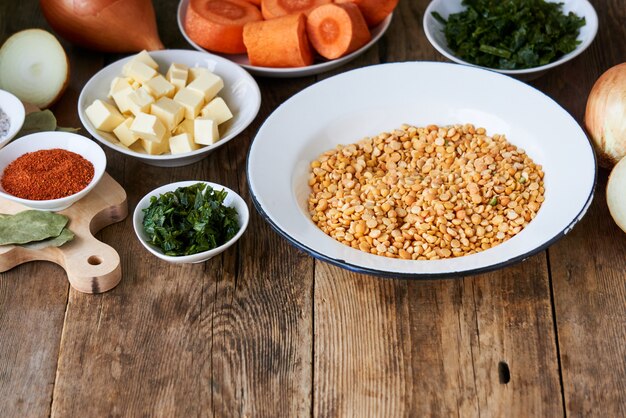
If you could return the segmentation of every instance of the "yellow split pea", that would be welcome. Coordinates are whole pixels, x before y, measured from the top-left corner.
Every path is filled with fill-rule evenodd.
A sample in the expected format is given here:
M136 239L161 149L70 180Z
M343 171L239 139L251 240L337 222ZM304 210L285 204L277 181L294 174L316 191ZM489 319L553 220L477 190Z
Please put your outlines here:
M419 260L432 260L466 255L490 248L509 239L519 232L534 218L544 199L543 171L520 149L508 142L504 135L487 136L485 129L467 125L417 127L405 125L394 131L363 139L356 144L342 145L324 153L311 163L309 182L311 189L308 206L311 217L321 230L342 243L369 253L395 258Z

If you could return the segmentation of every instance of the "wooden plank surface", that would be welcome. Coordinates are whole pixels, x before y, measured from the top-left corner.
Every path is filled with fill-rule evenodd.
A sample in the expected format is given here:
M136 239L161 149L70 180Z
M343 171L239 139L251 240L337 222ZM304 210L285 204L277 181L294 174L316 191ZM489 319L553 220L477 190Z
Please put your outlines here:
M135 239L130 219L104 229L97 237L120 252L124 277L117 289L102 295L85 295L69 290L62 269L48 263L29 263L0 275L0 416L451 416L626 416L626 296L625 265L626 237L610 220L602 192L608 172L601 171L597 196L585 220L551 249L515 266L489 274L438 281L413 282L360 275L312 259L280 239L252 208L249 229L237 246L203 265L171 266L149 255ZM131 211L143 194L164 183L195 178L218 182L240 192L251 206L245 176L245 161L249 145L262 121L284 100L316 81L350 69L382 62L413 60L445 60L426 42L421 23L428 0L401 0L391 26L376 46L343 68L319 76L296 79L257 78L264 101L256 121L241 136L196 165L169 169L151 167L107 149L108 171L127 191ZM586 95L599 74L611 65L626 60L625 0L594 0L600 19L599 37L585 54L530 83L555 99L581 123ZM62 126L80 126L74 106L83 83L103 65L122 56L89 52L65 44L72 63L72 85L54 110ZM16 2L0 2L0 41L21 28L46 26L35 0ZM160 35L168 48L189 48L178 31L175 18L177 1L155 0Z

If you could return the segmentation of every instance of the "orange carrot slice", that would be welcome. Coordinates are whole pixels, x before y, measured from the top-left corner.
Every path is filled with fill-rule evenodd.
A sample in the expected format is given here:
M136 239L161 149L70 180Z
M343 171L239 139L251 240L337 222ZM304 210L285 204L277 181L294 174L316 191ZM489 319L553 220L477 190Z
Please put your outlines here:
M246 49L243 40L243 26L249 22L262 20L262 15L258 8L246 0L191 0L188 7L184 26L189 37L200 46L211 51L230 54L245 53Z
M264 19L268 20L273 18L295 13L303 13L307 14L316 7L320 5L332 3L332 0L261 0L261 9Z
M313 63L313 55L306 32L306 18L304 13L296 13L268 20L247 23L244 27L243 36L249 59L251 65L267 67L300 67L309 65Z
M342 3L355 3L360 9L367 23L371 27L375 26L380 23L394 10L398 3L398 0L335 0L335 3L341 4Z
M366 22L360 10L355 4L346 3L344 4L329 4L320 6L311 11L307 18L307 32L310 41L315 50L323 57L329 59L335 59L350 53L363 46L372 38Z

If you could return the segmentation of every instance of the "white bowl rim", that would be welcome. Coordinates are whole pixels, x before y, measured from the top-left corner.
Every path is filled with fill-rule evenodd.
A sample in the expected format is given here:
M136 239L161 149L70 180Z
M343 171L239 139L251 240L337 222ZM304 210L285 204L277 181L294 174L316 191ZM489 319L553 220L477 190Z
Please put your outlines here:
M590 30L590 36L581 43L571 52L562 56L557 60L541 66L514 70L502 69L487 67L466 61L445 50L434 37L431 31L432 26L428 23L432 17L432 10L444 0L432 0L428 5L424 13L423 22L423 28L426 36L430 43L436 50L447 58L457 63L463 64L514 76L517 75L524 75L541 72L551 69L571 60L581 54L589 47L596 37L598 29L598 17L594 7L588 0L575 0L584 4L588 7L591 19L587 19L586 23ZM559 2L553 0L551 2Z
M7 193L0 186L0 195L4 198L14 201L28 207L37 209L54 208L65 206L66 207L79 200L91 191L100 181L106 170L107 161L105 152L97 143L85 136L71 132L55 131L43 131L26 135L15 140L0 150L0 155L13 149L22 147L24 143L32 143L34 147L28 147L21 155L39 150L55 148L63 148L57 141L61 140L79 142L85 143L89 147L103 160L103 164L99 164L83 155L81 156L91 162L94 168L94 176L88 185L77 193L59 199L37 200L33 200L21 198ZM46 146L45 140L51 141L54 145L50 147Z
M154 189L149 192L142 197L137 204L133 212L133 228L138 239L147 250L154 255L166 261L174 263L194 263L207 260L224 251L235 243L243 234L247 228L250 216L248 207L243 197L233 190L223 185L204 180L186 180L177 182L165 184ZM237 209L242 222L239 230L235 236L225 243L215 248L203 252L182 256L169 256L163 253L161 250L145 241L143 237L143 231L140 230L143 219L143 211L152 196L158 196L168 191L173 191L180 187L187 187L198 183L202 183L211 187L216 190L222 190L227 192L239 205ZM240 207L245 209L243 213L239 213Z
M18 97L8 91L0 89L0 107L10 119L10 125L6 135L0 139L0 148L9 143L21 129L24 123L26 114L24 105Z
M83 109L86 106L84 97L93 80L97 78L99 74L111 65L129 61L137 54L132 54L126 57L116 61L104 67L94 74L84 86L80 93L77 103L79 117L84 127L97 141L114 150L123 154L145 160L160 161L169 161L208 154L234 139L244 131L255 119L260 109L262 100L260 89L255 79L243 68L229 60L221 56L202 51L187 49L167 49L161 50L149 51L150 55L162 59L166 59L167 54L176 53L194 55L215 60L229 67L248 82L253 89L255 100L253 109L250 113L250 117L242 121L240 129L233 131L228 139L221 139L216 143L209 146L205 146L197 150L185 153L153 155L134 151L132 149L123 147L115 144L100 135L91 125L87 119Z
M462 68L467 71L477 71L491 74L495 77L503 77L537 92L550 102L556 105L573 120L584 135L589 152L592 158L593 176L590 189L585 202L575 216L557 233L531 249L498 262L483 266L459 270L451 270L440 272L406 272L380 269L351 263L339 258L328 255L318 249L312 248L291 236L289 232L272 219L272 215L265 210L255 191L254 181L251 177L250 160L253 154L252 150L255 145L256 137L253 139L246 163L246 176L253 204L261 216L275 231L292 245L317 259L321 260L356 273L373 275L388 278L417 280L446 279L481 274L503 268L525 260L543 251L568 234L587 212L593 200L597 184L598 168L593 145L578 123L553 99L541 91L525 83L505 75L476 66L461 66L456 63L428 61L416 61L412 62L379 64L372 67L381 67L411 65L432 65ZM350 76L350 72L367 71L370 66L346 72L323 80L317 83L328 83L333 79ZM296 99L314 86L310 86L285 101L281 106L285 106L289 102ZM257 135L263 130L264 126L261 126ZM263 125L269 122L268 118Z

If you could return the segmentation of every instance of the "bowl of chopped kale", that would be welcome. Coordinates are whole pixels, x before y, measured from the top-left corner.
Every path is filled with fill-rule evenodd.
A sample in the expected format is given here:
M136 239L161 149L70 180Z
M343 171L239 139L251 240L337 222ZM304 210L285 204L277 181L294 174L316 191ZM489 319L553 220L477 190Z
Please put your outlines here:
M586 0L433 0L426 9L423 24L426 36L436 50L449 59L457 63L478 66L526 80L536 78L552 68L567 62L582 53L594 40L598 27L598 18L593 6Z
M249 218L248 208L242 197L232 190L222 185L205 181L185 181L163 185L145 195L138 203L133 215L133 222L136 235L145 248L155 256L172 263L198 263L206 261L231 247L243 234L248 224Z

